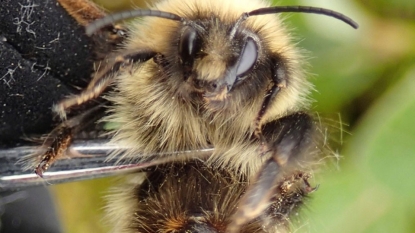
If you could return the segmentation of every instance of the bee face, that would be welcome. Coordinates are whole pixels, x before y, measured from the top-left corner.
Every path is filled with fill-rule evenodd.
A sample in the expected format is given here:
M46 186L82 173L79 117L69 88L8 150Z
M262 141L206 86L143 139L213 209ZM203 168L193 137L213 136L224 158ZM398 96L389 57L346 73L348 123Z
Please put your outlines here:
M209 112L215 112L235 114L251 109L258 112L262 99L258 101L258 93L263 93L267 91L274 75L285 89L281 90L269 115L280 115L288 111L301 108L306 102L306 96L311 86L302 74L300 55L297 49L292 46L289 36L278 17L268 15L257 17L251 17L242 23L237 24L239 18L246 12L268 5L258 1L249 2L243 7L234 1L201 3L197 1L186 1L185 5L172 0L157 4L155 8L168 12L178 14L184 18L186 22L178 22L162 19L146 18L143 22L131 23L132 33L131 39L125 45L127 50L138 50L146 48L164 55L156 61L157 65L155 69L161 71L157 76L168 82L168 90L176 98L203 106ZM277 70L273 69L276 63L279 66Z
M219 19L210 19L205 22L201 22L201 25L193 27L189 26L185 28L183 33L180 37L179 46L179 57L180 65L179 69L183 70L183 74L177 77L183 76L190 89L185 92L200 93L194 97L203 102L206 109L215 111L224 110L231 107L227 104L233 101L232 96L237 99L246 103L252 96L245 95L243 99L238 96L238 89L243 84L243 80L253 68L257 61L258 55L257 42L251 37L240 35L234 40L230 40L229 32L233 29L231 27L221 24L214 26L213 24ZM264 84L255 86L259 89L264 88ZM200 32L195 28L201 28Z

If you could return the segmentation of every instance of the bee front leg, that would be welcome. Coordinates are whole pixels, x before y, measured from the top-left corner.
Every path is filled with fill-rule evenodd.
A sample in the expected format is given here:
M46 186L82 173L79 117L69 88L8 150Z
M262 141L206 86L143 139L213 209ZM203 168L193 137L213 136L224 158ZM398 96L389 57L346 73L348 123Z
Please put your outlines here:
M266 161L254 180L249 187L239 203L239 207L233 216L232 220L227 229L227 233L238 233L243 225L262 215L267 208L272 204L274 200L278 199L283 193L280 193L279 183L296 171L301 168L300 163L312 157L307 153L311 148L314 129L312 118L307 113L298 112L268 123L262 127L262 139L268 151L266 154L271 154L271 157ZM307 178L304 177L302 189L306 194L315 190L308 185Z
M38 142L43 141L43 144L33 153L27 155L20 159L19 163L23 164L25 170L34 169L34 171L39 177L43 177L43 173L55 162L66 157L72 158L75 157L83 157L87 156L76 151L70 148L72 142L75 136L80 132L91 125L100 118L104 112L103 105L97 105L76 116L73 117L63 122L53 129L49 134L37 139L30 139Z
M66 113L71 107L82 106L86 106L88 101L97 100L111 84L114 78L114 72L120 71L122 67L130 65L134 63L145 61L155 56L155 52L146 51L136 51L127 54L116 56L112 61L111 65L96 74L94 78L86 89L79 94L63 100L54 106L54 111L60 115L64 119L62 123L55 128L46 138L39 151L22 159L30 164L25 167L30 168L36 163L35 173L42 178L44 172L56 161L67 155L70 157L78 157L82 155L69 149L75 135L86 127L94 123L102 117L104 104L102 100L93 107L71 118L66 119Z
M84 26L85 26L97 19L104 17L106 15L105 12L92 2L93 1L87 0L57 0L69 14L80 24Z
M67 111L69 111L71 108L83 106L88 102L96 99L102 95L106 91L113 81L115 77L114 73L120 71L123 67L127 67L139 62L147 61L149 59L155 56L156 53L148 50L129 52L125 54L118 55L111 58L108 65L100 71L96 73L94 77L89 84L87 88L77 95L71 96L61 101L53 107L53 111L62 119L66 119Z

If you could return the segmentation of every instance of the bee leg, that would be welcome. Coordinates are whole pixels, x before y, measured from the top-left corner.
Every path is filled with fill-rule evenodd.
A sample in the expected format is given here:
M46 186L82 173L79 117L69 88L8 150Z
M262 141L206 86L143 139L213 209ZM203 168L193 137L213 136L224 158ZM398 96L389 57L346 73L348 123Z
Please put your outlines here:
M104 17L106 15L104 11L91 1L89 0L57 0L68 13L80 24L84 26L85 26L94 21L97 19Z
M311 144L311 135L314 131L312 118L307 114L299 112L265 124L262 128L262 133L269 153L271 153L271 157L266 161L254 180L254 181L249 187L239 203L239 208L233 216L230 224L227 229L227 233L237 233L243 225L256 218L262 214L271 204L271 199L276 195L278 182L284 179L285 176L294 170L295 164L304 158L305 153Z
M61 117L61 119L66 119L66 113L70 108L83 105L89 101L97 98L109 87L113 80L115 72L120 71L124 67L128 66L137 62L147 60L155 56L155 52L144 50L114 57L105 68L95 74L94 78L92 80L89 84L88 87L79 94L69 97L61 101L53 107L53 111Z
M108 25L100 30L91 38L94 43L94 47L100 49L95 49L95 56L96 60L103 60L109 54L117 48L117 47L128 35L126 28L120 24L116 24L112 25ZM105 17L106 13L91 0L57 0L60 4L72 18L74 18L78 24L84 27L88 26L90 24L96 20Z
M44 146L47 147L46 151L40 157L40 161L36 167L34 171L39 177L43 177L43 174L53 163L64 155L66 150L72 142L73 138L73 127L69 127L64 125L61 125L56 128L53 131L48 137L50 137L53 139L48 139Z
M52 130L48 135L44 137L44 142L38 151L23 158L20 162L25 164L28 169L35 167L34 171L39 177L43 177L43 173L56 161L65 157L82 157L87 156L80 153L69 148L76 134L93 123L102 116L98 112L102 110L102 106L98 105L62 123Z
M284 63L282 60L281 62L277 55L276 57L272 58L272 63L275 64L272 70L272 86L267 92L264 99L260 110L255 120L255 127L253 135L258 138L262 140L262 120L268 109L275 97L280 91L282 89L286 87L286 68Z
M303 205L304 201L310 193L315 191L318 187L312 187L308 181L311 177L312 174L297 170L293 171L291 175L286 175L283 180L279 180L273 196L270 202L270 206L260 215L261 222L264 229L272 228L276 226L280 229L287 229L287 233L290 226L290 219L296 214L298 209Z

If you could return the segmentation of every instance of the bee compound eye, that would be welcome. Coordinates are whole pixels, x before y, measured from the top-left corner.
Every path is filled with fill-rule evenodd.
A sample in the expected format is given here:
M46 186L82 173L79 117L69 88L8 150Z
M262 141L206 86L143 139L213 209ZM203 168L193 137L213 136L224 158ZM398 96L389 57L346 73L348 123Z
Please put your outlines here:
M241 52L237 67L236 74L238 76L242 75L250 70L254 65L257 59L258 55L258 51L257 45L253 39L249 37L246 42Z
M184 65L188 66L192 65L195 58L197 52L200 51L201 45L201 41L196 29L190 26L187 26L181 35L179 46L179 55L183 64Z

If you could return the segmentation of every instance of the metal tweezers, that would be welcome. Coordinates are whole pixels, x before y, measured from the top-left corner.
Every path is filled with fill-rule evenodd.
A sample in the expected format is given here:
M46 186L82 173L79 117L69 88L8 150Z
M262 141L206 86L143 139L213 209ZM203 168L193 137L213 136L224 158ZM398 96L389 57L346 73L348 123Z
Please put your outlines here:
M81 153L88 156L83 157L69 158L64 158L57 161L43 174L43 178L37 176L32 170L24 171L22 167L18 162L23 156L33 153L37 148L36 146L26 146L4 149L0 149L0 191L5 190L15 190L31 186L46 185L98 178L137 171L157 165L188 158L200 158L212 154L213 148L191 151L175 152L173 157L171 152L168 157L160 154L153 155L138 163L127 162L122 160L118 161L108 160L107 155L115 149L119 150L123 148L108 145L106 140L80 140L74 142L71 147Z

